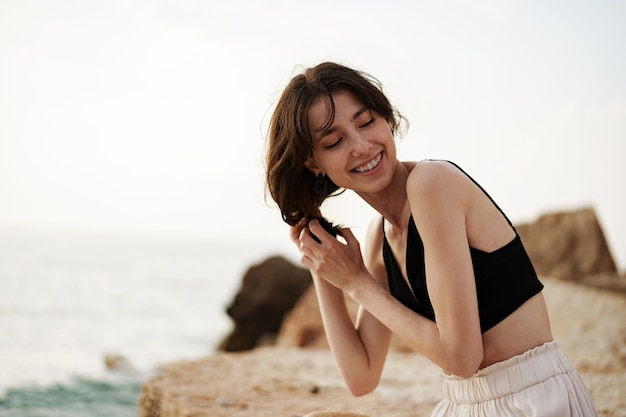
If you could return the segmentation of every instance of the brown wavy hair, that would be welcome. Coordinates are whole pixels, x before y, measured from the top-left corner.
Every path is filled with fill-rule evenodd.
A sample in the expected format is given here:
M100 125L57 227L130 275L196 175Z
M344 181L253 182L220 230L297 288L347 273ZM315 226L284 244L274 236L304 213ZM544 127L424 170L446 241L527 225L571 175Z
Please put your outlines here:
M339 188L326 176L328 192L324 195L314 193L315 176L304 164L313 154L313 144L308 119L309 108L319 98L325 96L331 99L324 128L328 128L333 122L335 110L332 94L341 91L350 92L369 109L383 117L390 125L392 134L396 134L405 119L391 104L383 92L381 83L372 76L336 63L326 62L308 69L292 78L280 97L270 120L267 148L266 165L266 177L267 189L280 208L283 220L290 225L295 225L303 218L322 218L319 209L322 203L328 196L336 194Z

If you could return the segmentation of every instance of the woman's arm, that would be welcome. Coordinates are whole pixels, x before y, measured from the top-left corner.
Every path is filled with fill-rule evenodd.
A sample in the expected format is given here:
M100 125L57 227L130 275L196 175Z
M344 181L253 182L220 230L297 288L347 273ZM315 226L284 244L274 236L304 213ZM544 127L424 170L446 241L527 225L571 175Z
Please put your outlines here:
M437 321L433 322L411 311L394 298L385 287L363 268L348 264L347 260L355 258L343 256L341 249L333 245L313 245L306 229L300 237L304 250L303 262L320 278L343 290L355 300L362 308L415 349L423 354L447 372L463 377L469 377L478 370L484 355L478 314L477 297L465 223L471 200L469 184L465 177L439 163L430 162L420 164L411 172L407 184L407 192L411 211L424 243L427 284ZM313 221L310 226L313 233L321 233L323 229ZM342 346L348 345L348 353L352 346L341 341Z
M424 252L427 286L431 302L436 315L437 331L434 343L434 360L447 372L464 377L469 377L478 370L484 355L479 319L478 306L474 272L468 243L467 222L477 191L465 175L448 163L440 162L424 162L416 166L409 176L407 183L407 193L412 213L424 245Z
M354 324L347 309L343 291L320 276L325 276L323 270L316 268L312 260L306 254L305 244L300 245L303 254L302 263L311 269L327 339L343 378L352 394L358 396L369 393L378 385L389 346L392 333L364 308L360 307ZM382 236L381 221L377 220L370 226L363 260L357 241L348 229L341 229L346 239L346 244L340 242L318 229L317 221L311 222L316 234L329 253L341 255L332 261L327 256L324 263L327 269L333 269L335 274L361 274L381 285L386 285L386 275L382 261L382 238L376 239L376 222ZM301 240L308 242L309 233L304 229L296 242ZM380 248L376 248L376 240L380 241ZM342 257L350 261L339 261ZM330 262L333 266L329 267Z

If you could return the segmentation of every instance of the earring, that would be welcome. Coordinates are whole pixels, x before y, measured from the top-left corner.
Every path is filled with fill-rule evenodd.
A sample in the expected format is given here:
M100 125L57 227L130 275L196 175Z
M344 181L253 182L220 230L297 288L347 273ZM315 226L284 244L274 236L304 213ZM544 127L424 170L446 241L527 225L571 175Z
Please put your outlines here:
M328 183L326 179L325 175L321 174L318 174L315 180L314 185L313 191L315 195L320 196L324 196L328 195Z

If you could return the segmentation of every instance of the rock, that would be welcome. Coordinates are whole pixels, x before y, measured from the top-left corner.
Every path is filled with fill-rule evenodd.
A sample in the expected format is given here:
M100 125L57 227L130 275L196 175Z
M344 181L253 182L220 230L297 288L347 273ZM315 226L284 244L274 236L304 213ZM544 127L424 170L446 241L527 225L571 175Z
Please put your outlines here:
M387 417L428 416L441 394L441 385L436 366L417 353L391 353L379 389L363 397L354 397L347 390L338 372L330 351L326 349L303 349L266 346L243 352L218 352L209 357L191 361L184 361L166 366L161 373L143 385L138 417L300 417L323 410L338 412Z
M324 332L321 315L316 295L315 289L312 285L300 298L296 303L291 311L286 314L280 327L276 341L276 345L285 346L309 348L328 348L328 344ZM355 318L355 303L350 303L351 316Z
M243 277L242 285L231 304L227 309L227 314L234 320L234 328L232 332L223 342L220 349L227 351L238 351L250 349L263 344L272 344L284 315L294 304L311 284L310 272L304 268L297 266L281 257L270 257L261 263L250 267Z
M127 358L121 355L114 353L108 353L104 355L104 363L107 370L111 371L122 372L127 372L135 370Z
M588 208L575 211L546 214L538 218L535 222L515 226L534 265L538 275L568 280L580 281L585 277L601 273L616 273L616 266L601 227L593 210Z
M301 417L320 410L332 410L384 417L428 416L442 394L438 368L423 356L413 352L389 352L380 384L373 393L358 398L350 395L341 379L329 349L302 349L278 346L267 346L240 353L219 352L208 357L190 361L183 361L165 366L160 373L144 384L140 402L139 417ZM626 417L626 295L593 288L577 283L545 278L545 294L553 325L553 333L561 348L579 370L601 417Z
M622 294L589 287L577 283L554 279L544 279L545 288L544 294L551 321L553 337L560 343L563 350L578 367L585 370L593 370L599 373L617 371L622 372L626 370L626 315L626 297Z
M280 327L276 341L276 345L305 348L328 348L328 342L326 338L315 290L312 285L296 303L291 311L286 314ZM391 347L392 350L402 352L408 352L413 350L405 343L394 335L392 338ZM358 304L348 297L345 297L349 312L354 322L358 309Z
M605 273L593 274L593 275L581 277L578 282L595 287L626 294L626 272L621 273L621 274L613 272L607 272Z

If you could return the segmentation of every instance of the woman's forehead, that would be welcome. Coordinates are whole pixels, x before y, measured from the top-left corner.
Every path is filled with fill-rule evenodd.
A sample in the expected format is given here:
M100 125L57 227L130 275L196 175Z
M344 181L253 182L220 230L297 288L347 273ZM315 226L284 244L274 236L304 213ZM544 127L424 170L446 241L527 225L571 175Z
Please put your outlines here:
M332 129L337 113L346 113L342 116L352 121L366 110L364 104L350 92L345 90L341 90L336 92L318 97L310 106L308 112L308 123L311 134L315 136L327 134Z
M334 96L338 93L331 93L319 96L315 99L312 102L308 109L308 115L307 113L309 127L312 133L321 131L329 127L334 122L335 104Z

